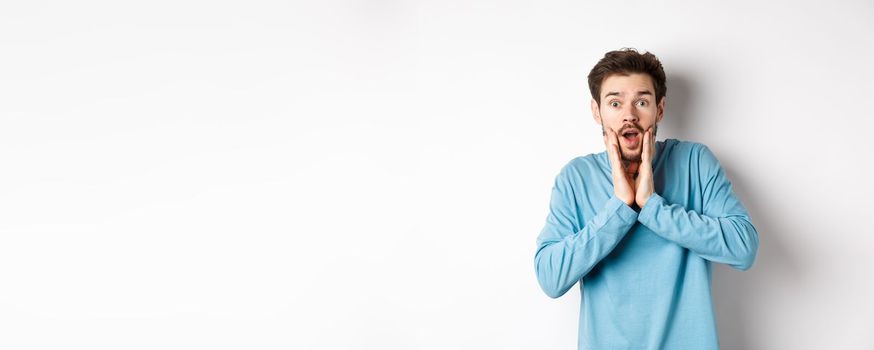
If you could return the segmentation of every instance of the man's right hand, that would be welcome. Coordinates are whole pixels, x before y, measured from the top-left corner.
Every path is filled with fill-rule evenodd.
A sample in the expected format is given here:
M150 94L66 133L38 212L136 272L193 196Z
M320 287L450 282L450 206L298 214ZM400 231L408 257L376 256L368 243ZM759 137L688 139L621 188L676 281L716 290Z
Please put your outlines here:
M606 134L604 138L609 160L611 164L611 169L615 195L629 206L635 203L635 191L632 185L634 183L628 176L621 161L619 140L617 135L610 127L604 127Z

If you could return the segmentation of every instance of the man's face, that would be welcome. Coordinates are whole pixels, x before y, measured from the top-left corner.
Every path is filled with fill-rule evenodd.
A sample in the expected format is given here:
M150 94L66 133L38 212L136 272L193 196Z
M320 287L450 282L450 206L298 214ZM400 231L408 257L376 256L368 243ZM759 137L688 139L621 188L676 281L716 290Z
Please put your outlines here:
M650 127L653 127L654 137L657 124L663 117L665 98L656 103L654 85L651 78L648 74L634 73L629 75L613 74L604 79L601 85L600 98L600 105L593 99L591 103L593 116L603 129L610 128L618 135L622 160L640 163L643 146L643 132Z

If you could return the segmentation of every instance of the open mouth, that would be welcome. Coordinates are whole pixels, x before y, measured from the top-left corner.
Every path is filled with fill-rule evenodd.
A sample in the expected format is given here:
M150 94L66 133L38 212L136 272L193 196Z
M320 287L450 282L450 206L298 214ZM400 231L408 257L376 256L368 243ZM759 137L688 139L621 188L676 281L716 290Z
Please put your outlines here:
M638 130L634 129L630 129L621 133L622 138L624 139L627 144L635 145L640 140L641 134Z

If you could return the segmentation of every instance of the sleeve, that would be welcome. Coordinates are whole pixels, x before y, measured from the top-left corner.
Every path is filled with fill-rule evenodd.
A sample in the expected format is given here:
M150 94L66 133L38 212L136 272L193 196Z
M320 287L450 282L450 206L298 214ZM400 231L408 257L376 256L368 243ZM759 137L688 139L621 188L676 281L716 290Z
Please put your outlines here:
M710 261L726 264L740 271L750 269L755 259L759 243L758 234L750 219L748 212L733 192L730 182L713 153L705 145L700 145L699 164L702 175L700 181L704 182L702 197L702 213L686 210L683 206L669 203L655 192L640 211L638 221L657 234L684 247Z
M636 222L637 212L614 195L599 210L595 216L586 221L583 227L579 229L580 215L566 167L556 178L552 191L549 210L545 225L537 239L537 250L535 254L535 272L539 283L544 292L553 299L563 295L601 260L611 252Z

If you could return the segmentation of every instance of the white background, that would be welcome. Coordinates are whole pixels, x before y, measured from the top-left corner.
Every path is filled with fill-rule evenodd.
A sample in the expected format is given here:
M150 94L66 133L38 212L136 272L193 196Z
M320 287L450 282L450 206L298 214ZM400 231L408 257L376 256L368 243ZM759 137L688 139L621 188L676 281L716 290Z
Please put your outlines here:
M369 1L338 2L86 1L3 2L0 11L0 349L575 349L580 291L552 300L539 289L533 270L535 239L545 221L553 178L572 157L603 151L600 130L590 116L586 74L606 51L628 46L657 54L669 75L667 110L659 137L704 142L715 152L752 216L762 240L757 262L747 273L717 265L713 283L721 342L725 349L874 349L874 282L872 278L872 172L874 52L874 6L869 2L732 1L722 4L686 1Z

